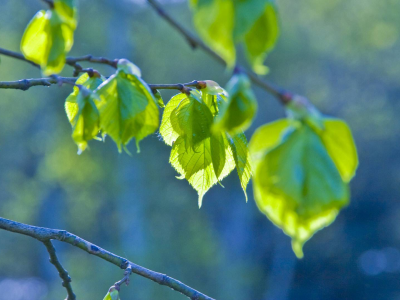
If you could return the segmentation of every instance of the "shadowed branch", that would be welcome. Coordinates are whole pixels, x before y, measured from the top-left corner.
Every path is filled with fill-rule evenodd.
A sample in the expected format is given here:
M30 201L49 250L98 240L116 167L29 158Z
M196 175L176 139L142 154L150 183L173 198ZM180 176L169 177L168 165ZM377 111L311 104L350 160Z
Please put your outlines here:
M185 295L193 300L214 300L214 299L194 289L175 279L164 274L153 271L133 263L127 259L106 250L67 231L55 229L33 226L17 222L0 217L0 229L29 236L38 240L44 243L53 240L57 240L71 245L111 263L123 269L131 267L132 272L160 284L168 287Z

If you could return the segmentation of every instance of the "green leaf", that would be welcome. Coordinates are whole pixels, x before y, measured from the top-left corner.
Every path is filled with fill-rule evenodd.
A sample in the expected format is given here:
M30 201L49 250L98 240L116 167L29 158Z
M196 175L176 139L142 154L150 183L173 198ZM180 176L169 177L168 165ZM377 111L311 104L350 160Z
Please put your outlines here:
M160 127L160 134L167 145L172 146L173 144L179 136L178 132L176 132L172 126L171 119L171 115L172 113L182 100L186 99L187 95L183 93L181 93L172 97L165 107Z
M99 113L92 97L91 96L81 92L78 87L75 86L73 91L67 98L65 104L65 108L68 119L72 127L72 137L77 145L79 154L83 152L87 148L88 140L95 139L99 131ZM93 77L89 77L87 73L85 73L76 80L76 85L81 85L85 88L92 90L96 89L103 81L103 78Z
M154 96L158 105L160 108L164 108L165 106L164 101L163 101L161 93L157 90L156 90L154 91L153 92Z
M171 114L171 122L173 130L179 134L179 136L183 137L185 141L185 146L187 150L189 147L193 148L201 141L210 136L210 131L213 120L213 117L210 110L205 103L192 92L191 94L181 101Z
M119 290L114 286L111 286L109 290L105 297L104 296L103 300L120 300L119 294Z
M248 201L246 190L247 185L252 175L250 160L247 140L244 134L242 133L229 138L229 144L231 148L233 155L237 171L241 184L241 186L245 194L246 202Z
M206 43L226 61L228 68L232 68L234 66L236 58L236 53L233 39L234 21L234 6L232 0L199 0L197 1L191 1L194 12L193 21L194 19L194 24L199 34Z
M213 131L225 131L232 135L240 133L246 130L251 124L257 111L257 102L251 88L250 80L243 74L233 76L227 85L228 99L227 103L221 102L221 106L213 127Z
M267 55L275 46L279 33L278 20L274 4L267 4L265 7L264 12L257 20L245 35L244 42L247 56L255 73L265 75L268 71L268 67L263 65L265 59Z
M254 71L259 74L265 74L269 69L263 65L263 63L267 55L275 45L279 34L278 20L274 1L270 0L191 0L190 2L194 13L193 20L196 28L199 34L206 44L223 58L227 64L228 68L232 68L235 64L236 56L235 43L244 43L246 51L247 57Z
M325 128L321 134L321 138L323 143L334 162L342 177L343 181L349 182L355 174L358 164L358 157L356 148L350 129L344 121L337 119L325 119L323 123Z
M302 247L307 240L311 238L314 233L333 222L341 208L348 204L349 198L349 192L347 183L343 181L335 164L330 156L321 139L315 131L305 123L297 122L286 130L282 130L282 121L271 126L259 129L262 133L257 132L250 142L250 151L254 164L254 191L256 202L260 210L276 225L292 238L292 246L295 253L299 258L303 257ZM281 141L276 145L277 132L281 132ZM268 144L262 140L267 139L271 133L272 139ZM263 156L259 155L264 150ZM264 144L265 148L260 147Z
M197 191L199 196L198 201L199 207L201 207L204 194L214 185L225 177L234 169L235 165L231 149L225 135L223 134L216 134L211 137L206 138L200 142L193 148L186 149L184 137L178 137L178 138L173 145L170 157L170 163L182 177L186 178L193 188Z
M59 0L55 2L55 8L47 11L42 10L37 13L28 25L21 40L21 50L25 58L40 65L44 75L56 74L62 71L65 64L66 55L70 50L73 44L73 34L76 27L76 8L69 6L72 1L63 1Z
M123 146L126 151L126 146L132 138L136 138L136 145L139 153L139 142L145 137L155 132L159 124L159 112L153 94L144 81L136 75L127 73L122 70L119 70L104 82L95 92L101 100L97 104L100 115L100 120L101 130L112 138L117 145L120 152Z

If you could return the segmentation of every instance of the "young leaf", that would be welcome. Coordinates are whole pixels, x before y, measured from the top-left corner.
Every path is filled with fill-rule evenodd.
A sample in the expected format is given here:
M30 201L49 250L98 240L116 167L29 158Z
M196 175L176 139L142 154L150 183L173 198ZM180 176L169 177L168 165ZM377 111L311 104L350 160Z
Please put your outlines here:
M267 125L254 135L250 143L250 151L254 164L254 191L256 202L260 210L276 225L292 238L292 246L295 253L299 258L303 257L302 247L307 240L311 238L314 233L333 222L341 208L348 204L349 198L348 186L342 179L335 165L318 134L304 122L300 123L285 130L281 130L281 141L276 146L276 138L279 127L277 123L272 126ZM269 138L269 132L273 141L263 142Z
M75 86L73 91L67 98L65 104L65 108L68 119L71 124L73 133L72 132L72 137L77 145L79 154L83 152L87 147L87 142L92 139L95 139L97 134L99 133L99 113L92 97L81 92L78 87ZM85 73L76 80L76 85L82 85L83 87L93 91L95 89L105 80L96 76L90 77Z
M231 149L225 135L223 134L216 134L211 137L206 138L200 142L193 148L186 149L185 141L182 137L178 137L173 146L171 151L170 162L175 169L182 177L186 178L193 188L197 191L199 196L198 201L199 207L201 207L204 194L214 185L228 175L233 169L235 165Z
M192 92L187 98L183 99L179 104L172 112L170 117L173 130L179 134L185 141L185 146L187 150L189 147L193 148L201 141L210 136L210 129L213 121L213 117L210 110L196 94Z
M97 104L100 115L100 122L101 130L112 138L117 145L120 152L123 146L126 151L126 146L132 138L136 138L136 145L139 153L139 142L145 137L155 132L159 124L159 112L153 94L146 84L138 75L126 73L127 69L119 68L116 73L109 78L97 88L95 92L101 100Z
M350 130L346 123L338 119L325 119L323 123L325 130L322 132L321 137L323 143L342 177L343 181L349 182L355 174L358 164L358 157L356 147Z
M235 164L237 171L241 184L241 186L245 194L246 202L248 201L246 190L247 185L250 180L252 174L250 160L247 140L243 132L232 137L228 136L228 140L232 151Z
M40 65L44 75L56 74L62 71L65 63L66 55L70 50L73 44L73 34L77 23L76 14L76 9L73 5L73 1L59 0L54 2L54 8L46 11L42 10L37 13L28 25L21 40L21 50L26 58Z
M257 102L251 88L249 79L243 74L239 74L233 76L227 85L228 99L227 103L221 102L220 110L213 126L213 131L225 131L232 135L234 135L242 132L248 128L252 122L257 110Z
M164 101L163 101L161 93L157 90L156 90L154 91L153 92L154 96L158 105L160 108L164 108L165 106Z
M274 4L267 4L265 7L264 12L257 20L253 25L249 31L245 35L244 42L247 56L255 73L265 75L268 71L268 67L264 66L263 63L267 55L274 47L278 37L279 33L278 21Z
M234 6L231 0L195 0L191 2L194 13L194 17L193 15L194 24L199 34L208 45L224 59L228 67L231 68L234 66L236 58L236 52L233 39L234 21Z
M165 107L160 127L160 134L167 145L172 146L173 144L179 136L178 132L175 131L172 125L171 120L171 115L172 113L182 100L187 99L187 95L183 93L181 93L172 97Z

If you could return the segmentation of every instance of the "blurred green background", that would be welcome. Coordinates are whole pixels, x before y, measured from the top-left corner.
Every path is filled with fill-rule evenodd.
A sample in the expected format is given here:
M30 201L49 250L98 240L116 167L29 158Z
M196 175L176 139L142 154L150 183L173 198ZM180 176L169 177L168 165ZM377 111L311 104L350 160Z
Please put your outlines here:
M136 263L176 278L216 299L297 299L384 299L399 300L400 254L400 117L400 0L278 0L281 24L281 35L277 46L266 61L271 70L268 79L307 97L324 113L345 119L351 126L359 150L360 166L351 184L352 201L331 226L317 233L305 246L305 259L297 260L292 252L289 239L257 210L249 185L249 200L246 204L235 172L223 181L225 189L217 185L206 194L202 209L198 210L196 193L187 182L175 179L176 173L168 162L170 148L155 134L142 141L140 154L136 154L134 143L128 145L133 155L120 154L111 140L90 143L90 150L79 156L70 135L71 129L64 112L64 100L71 91L70 86L34 87L28 91L0 90L0 216L35 225L66 229ZM80 0L80 19L71 56L89 54L114 58L128 58L138 65L147 83L173 83L210 79L224 85L231 75L200 50L193 51L182 37L152 11L144 1ZM28 237L0 231L0 300L64 299L66 294L42 244ZM123 272L114 266L71 246L55 242L61 261L73 279L72 285L79 299L102 299L111 284L123 277ZM41 1L22 1L0 0L0 47L18 51L24 28L36 11L46 7ZM122 288L121 299L187 299L182 295L137 276L132 276L131 286ZM246 134L249 139L257 126L284 116L284 109L264 91L254 87L259 103L257 119ZM28 64L2 56L0 67L0 81L40 77L40 72ZM180 1L163 1L165 8L181 23L193 29L188 3ZM113 70L106 66L84 64L110 75ZM62 74L70 77L73 71L67 66ZM162 92L166 101L173 92Z

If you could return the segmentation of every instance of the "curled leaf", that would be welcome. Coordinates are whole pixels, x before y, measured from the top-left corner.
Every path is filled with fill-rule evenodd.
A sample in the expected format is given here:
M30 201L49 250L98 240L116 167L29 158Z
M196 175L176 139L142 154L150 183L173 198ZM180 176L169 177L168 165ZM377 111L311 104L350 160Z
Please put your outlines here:
M227 85L228 99L226 103L222 102L218 115L213 126L213 131L225 131L233 135L238 134L246 130L251 124L255 116L257 109L257 101L252 91L250 82L246 75L242 74L238 74L233 76Z
M35 15L28 25L21 40L21 50L25 58L40 65L44 75L56 74L62 71L65 64L66 55L70 50L73 44L73 34L76 27L77 19L76 7L68 4L73 5L73 1L59 0L54 2L54 8L46 11L42 10Z
M72 137L77 145L79 154L83 152L87 147L88 140L95 139L99 131L99 119L100 121L99 113L95 104L95 101L90 93L89 95L81 92L79 88L75 86L73 91L67 98L65 104L65 108L68 119L72 127ZM88 90L94 90L103 82L104 78L94 77L89 77L87 73L82 74L76 82L77 85L81 85Z

